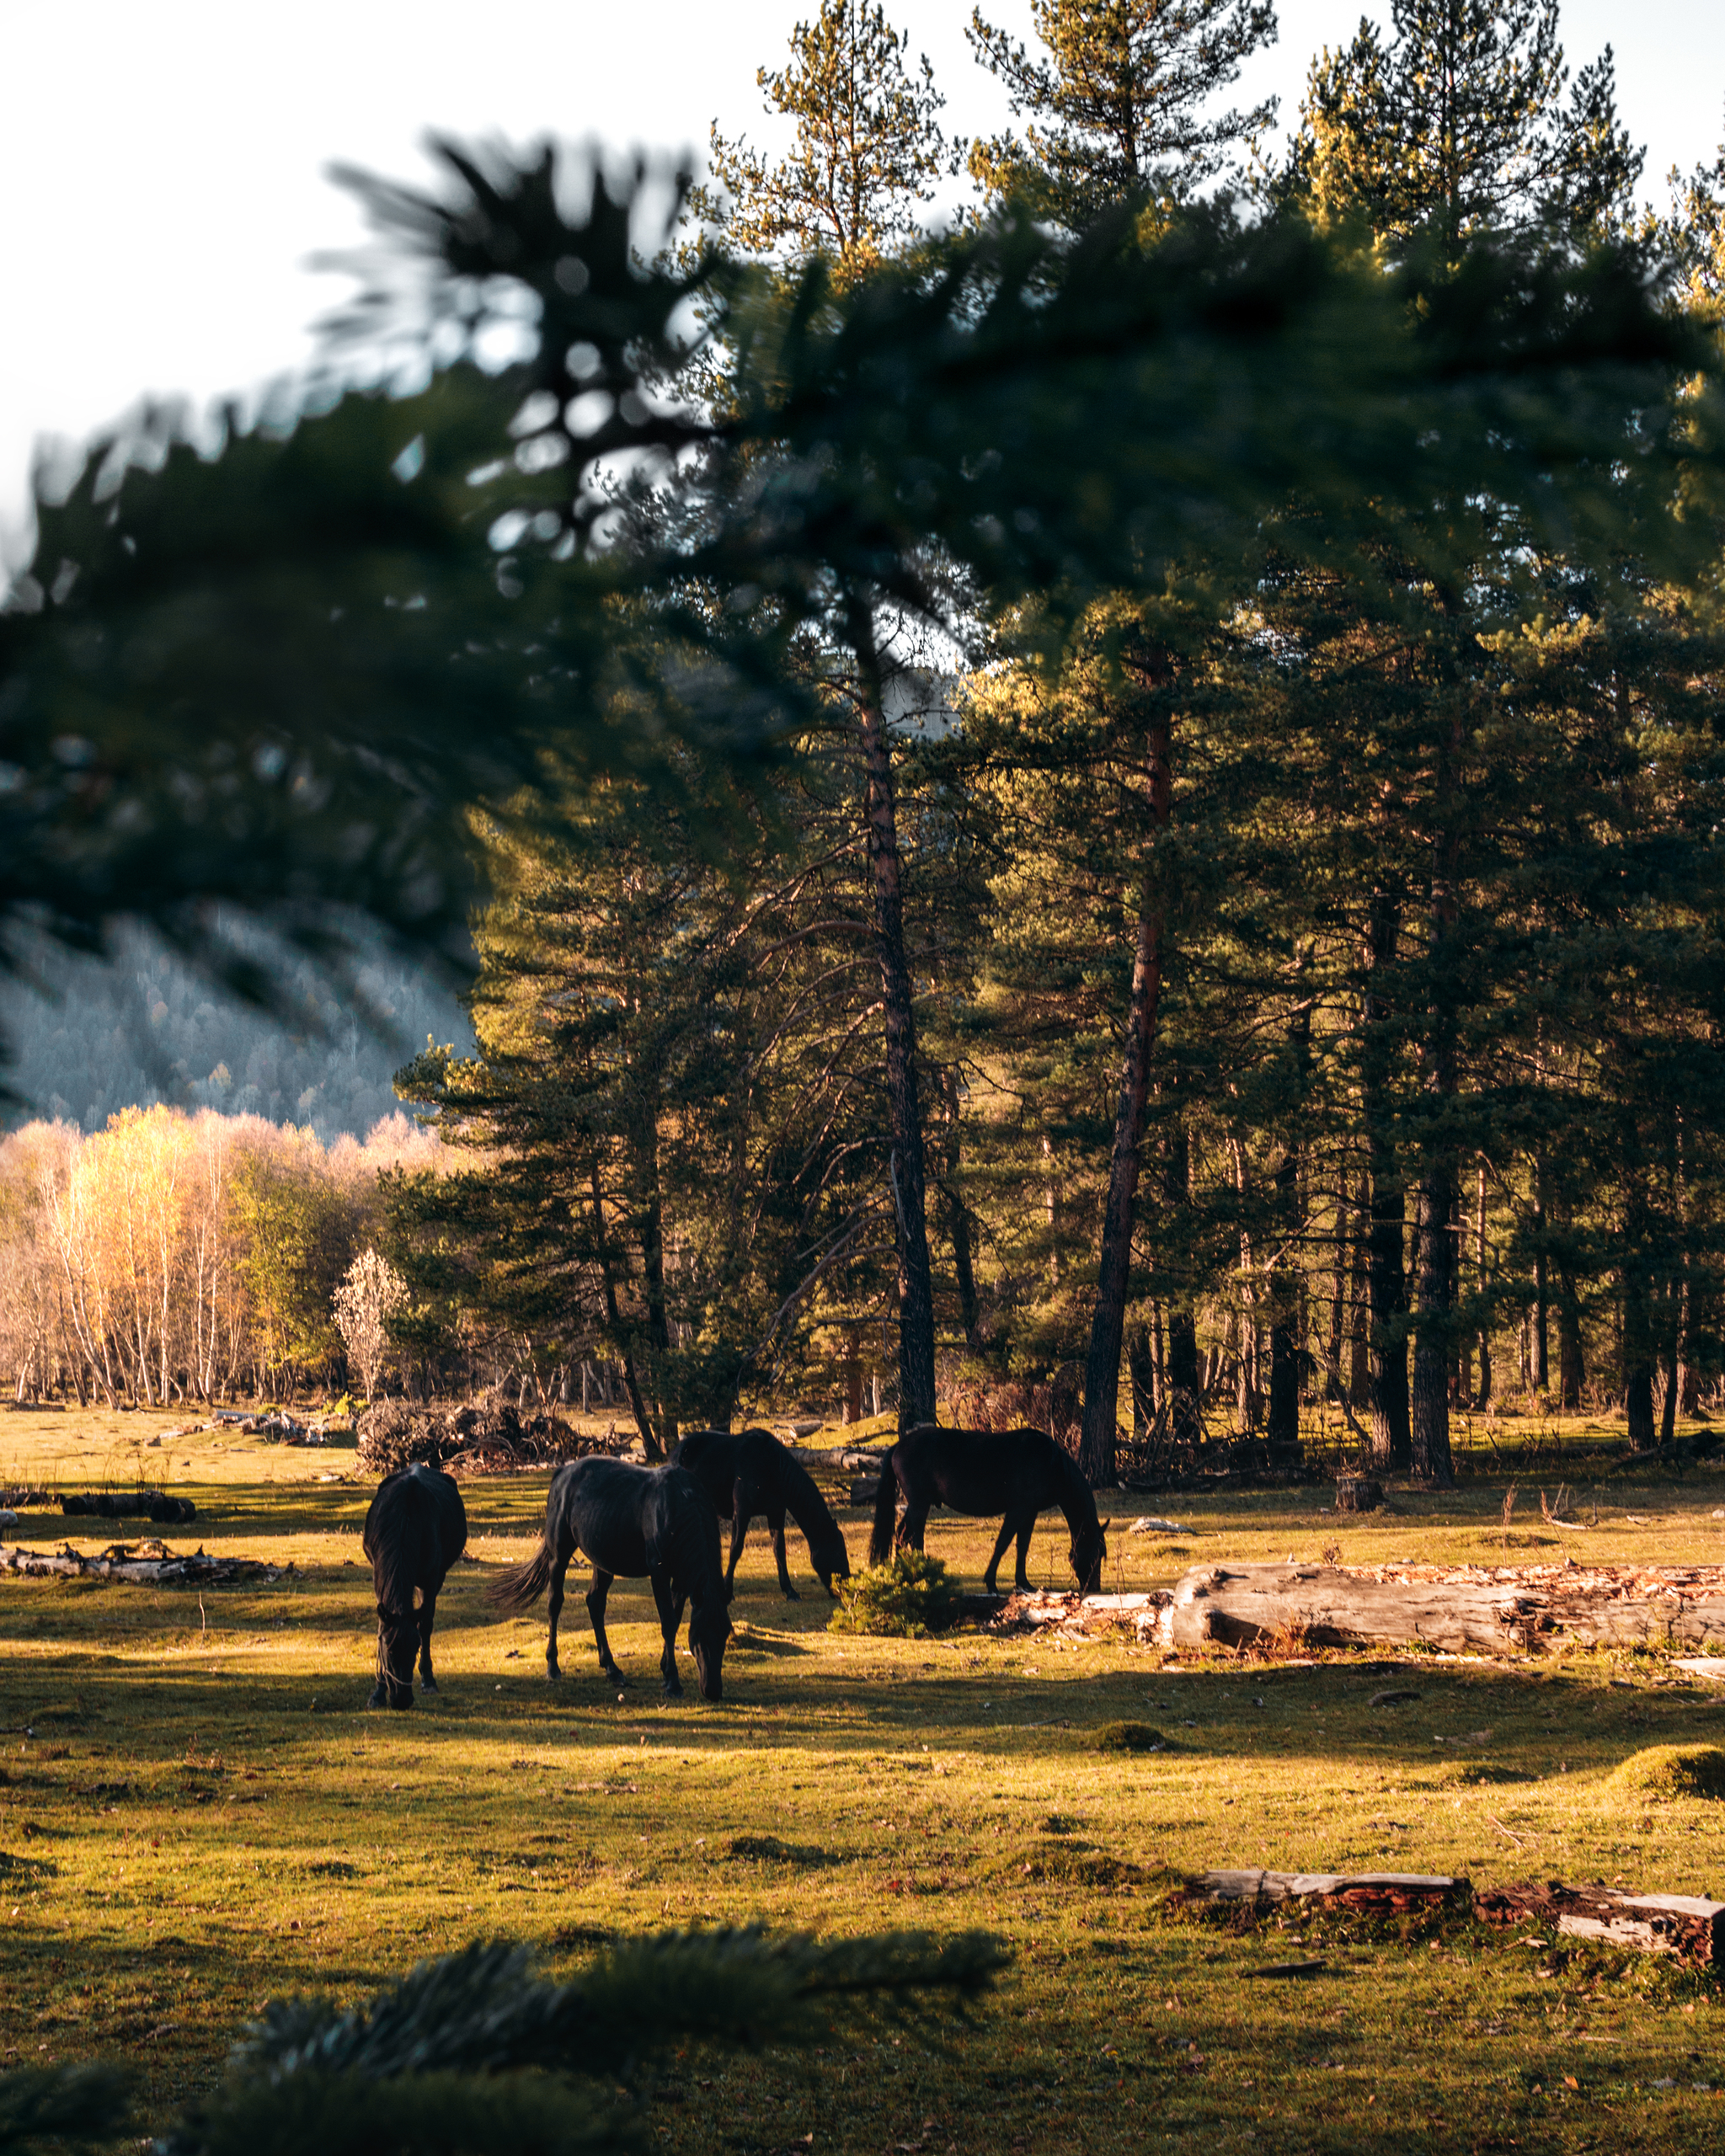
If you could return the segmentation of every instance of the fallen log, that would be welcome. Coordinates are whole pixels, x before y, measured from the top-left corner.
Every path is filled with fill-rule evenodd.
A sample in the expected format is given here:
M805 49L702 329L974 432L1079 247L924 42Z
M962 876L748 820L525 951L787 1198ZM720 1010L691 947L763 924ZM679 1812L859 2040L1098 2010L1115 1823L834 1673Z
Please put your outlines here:
M0 1572L28 1577L84 1577L134 1584L203 1586L275 1579L282 1569L259 1561L211 1558L200 1550L177 1556L159 1543L136 1545L115 1545L99 1555L84 1555L68 1544L56 1553L20 1545L0 1545Z
M1332 1908L1388 1913L1406 1913L1423 1908L1439 1907L1466 1897L1470 1891L1468 1880L1449 1876L1375 1874L1353 1875L1292 1874L1259 1868L1207 1871L1196 1882L1199 1891L1212 1901L1275 1903L1292 1899Z
M1694 1897L1636 1893L1595 1886L1570 1886L1555 1881L1505 1886L1481 1892L1475 1898L1474 1913L1481 1920L1503 1925L1531 1924L1563 1935L1604 1940L1647 1952L1670 1955L1696 1967L1725 1970L1725 1903Z
M1725 1566L1657 1568L1631 1566L1441 1566L1423 1565L1354 1567L1284 1563L1192 1567L1178 1582L1159 1629L1165 1645L1186 1652L1215 1645L1245 1648L1273 1640L1316 1647L1420 1644L1453 1652L1538 1654L1561 1644L1695 1649L1725 1644Z
M196 1507L192 1500L172 1496L158 1489L140 1488L135 1491L109 1491L67 1493L60 1499L62 1515L119 1518L142 1517L158 1524L184 1524L196 1518Z

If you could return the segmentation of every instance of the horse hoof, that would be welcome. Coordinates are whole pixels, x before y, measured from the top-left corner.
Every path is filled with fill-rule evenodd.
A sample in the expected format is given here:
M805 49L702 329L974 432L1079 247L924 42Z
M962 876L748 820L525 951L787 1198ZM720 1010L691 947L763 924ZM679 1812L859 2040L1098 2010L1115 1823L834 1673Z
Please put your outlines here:
M385 1707L388 1705L387 1695L383 1687L380 1683L376 1688L366 1704L368 1710Z
M547 1680L553 1683L560 1681L563 1673L557 1664L548 1664L547 1672Z
M782 1590L783 1597L787 1601L798 1601L801 1598L799 1593L793 1587L788 1586Z
M420 1680L420 1688L423 1692L432 1693L438 1691L439 1688L435 1677L427 1674Z
M678 1699L683 1695L683 1688L680 1683L666 1682L663 1689L663 1695L668 1699Z

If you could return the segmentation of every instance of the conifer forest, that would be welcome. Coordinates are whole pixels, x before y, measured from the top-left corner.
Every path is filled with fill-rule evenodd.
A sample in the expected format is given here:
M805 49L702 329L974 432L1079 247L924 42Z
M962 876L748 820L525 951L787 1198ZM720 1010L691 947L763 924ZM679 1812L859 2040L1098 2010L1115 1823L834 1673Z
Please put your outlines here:
M0 1889L1 2150L150 2128L157 2150L1090 2150L1710 2148L1721 2113L1719 1813L1725 1585L1712 1502L1725 1388L1725 82L1714 161L1657 173L1620 106L1613 53L1566 47L1558 0L1395 0L1312 55L1295 109L1249 98L1241 75L1279 35L1271 0L979 0L966 40L1012 120L970 140L916 37L876 0L810 0L697 159L568 145L601 110L548 111L542 142L434 139L426 179L339 168L369 230L307 376L205 422L152 404L37 487L35 548L0 608ZM191 1511L211 1545L50 1549L44 1514L82 1479ZM748 1564L681 1443L772 1447ZM1458 1617L1379 1636L1312 1610L1511 1589L1484 1648ZM1040 1464L985 1506L913 1482L913 1437ZM631 1543L601 1544L574 1494L651 1484ZM377 1507L437 1485L441 1522L389 1539ZM1585 1914L1637 1887L1667 1894L1638 1932Z
M444 1155L379 1185L376 1237L405 1282L394 1382L566 1387L582 1364L629 1368L649 1450L775 1399L899 1407L1055 1388L1092 1477L1113 1479L1117 1444L1201 1429L1287 1448L1313 1399L1345 1402L1374 1460L1445 1481L1454 1413L1499 1401L1623 1410L1639 1449L1715 1397L1725 1364L1717 1020L1718 339L1725 165L1678 175L1653 211L1605 55L1572 67L1545 0L1413 0L1316 60L1286 155L1225 93L1274 23L1267 6L1048 5L1030 52L977 14L970 41L1023 122L999 141L948 143L938 88L878 9L826 7L761 82L796 146L775 163L715 125L703 178L443 147L441 194L355 174L379 238L334 340L391 354L393 376L234 432L214 459L174 439L102 442L58 501L7 614L3 905L16 968L136 922L311 1039L355 985L353 918L468 979L474 1038L424 1049L395 1081ZM126 1324L83 1325L46 1162L101 1143L93 1125L8 1140L4 1263L56 1316L4 1315L16 1390L104 1385ZM155 1096L219 1113L235 1077L193 1039ZM163 1300L196 1305L197 1210L178 1184ZM304 1124L323 1091L291 1079L241 1106ZM932 233L924 207L962 168L969 206ZM275 967L233 929L237 908L287 941ZM198 1393L197 1354L175 1349L153 1382Z

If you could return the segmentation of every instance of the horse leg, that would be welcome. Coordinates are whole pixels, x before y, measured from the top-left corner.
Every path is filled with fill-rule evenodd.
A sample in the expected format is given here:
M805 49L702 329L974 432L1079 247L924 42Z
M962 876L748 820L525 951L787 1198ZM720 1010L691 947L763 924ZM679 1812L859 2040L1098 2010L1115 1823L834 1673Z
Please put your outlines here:
M665 1697L681 1697L682 1690L676 1665L676 1641L686 1598L674 1592L669 1572L654 1572L650 1577L654 1595L660 1615L664 1644L660 1666Z
M730 1548L725 1577L725 1588L728 1599L733 1593L735 1572L744 1547L751 1514L747 1494L740 1481L734 1488Z
M984 1592L991 1595L998 1592L996 1582L997 1569L1014 1532L1016 1524L1014 1517L1009 1513L1004 1519L984 1577Z
M900 1526L895 1546L922 1551L929 1503L926 1501L910 1501Z
M434 1692L438 1689L432 1663L430 1644L439 1588L434 1587L424 1592L419 1619L420 1648L419 1666L422 1691Z
M793 1600L801 1598L790 1580L787 1561L785 1525L786 1515L784 1508L781 1507L774 1510L770 1510L768 1515L777 1569L779 1584L784 1598Z
M1027 1555L1035 1523L1036 1515L1033 1510L1023 1516L1017 1525L1015 1585L1020 1591L1028 1591L1031 1585L1027 1572Z
M574 1551L563 1552L560 1548L550 1576L548 1605L548 1633L546 1658L548 1679L556 1681L561 1674L558 1654L558 1637L559 1620L565 1599L565 1581L568 1566Z
M619 1685L628 1683L611 1657L605 1627L605 1612L609 1588L614 1576L595 1566L593 1584L585 1598L597 1647L601 1673Z

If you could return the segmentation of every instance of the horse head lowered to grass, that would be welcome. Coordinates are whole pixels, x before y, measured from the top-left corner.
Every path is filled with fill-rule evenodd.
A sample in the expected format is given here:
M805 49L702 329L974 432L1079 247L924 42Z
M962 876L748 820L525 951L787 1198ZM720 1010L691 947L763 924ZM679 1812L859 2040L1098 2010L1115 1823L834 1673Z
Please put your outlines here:
M1098 1519L1092 1489L1073 1457L1044 1433L1028 1428L996 1433L920 1425L904 1433L886 1456L876 1503L869 1556L871 1566L884 1563L894 1547L897 1503L902 1492L905 1509L895 1538L900 1545L921 1550L928 1511L937 1504L973 1516L1003 1515L1001 1529L985 1575L986 1591L996 1593L997 1568L1010 1541L1017 1541L1015 1586L1028 1590L1027 1550L1039 1512L1058 1506L1070 1530L1069 1561L1081 1595L1097 1592L1107 1554L1106 1523Z
M387 1476L374 1496L364 1524L361 1546L372 1564L378 1625L377 1681L368 1705L405 1709L413 1705L413 1678L417 1658L423 1690L437 1690L430 1647L436 1602L445 1576L465 1548L467 1524L463 1503L453 1478L420 1462Z
M722 1696L722 1657L732 1628L726 1608L729 1598L720 1565L718 1517L699 1481L678 1466L649 1469L601 1455L590 1455L561 1466L552 1479L542 1545L531 1559L505 1573L488 1589L488 1600L501 1610L524 1611L549 1587L547 1675L554 1680L561 1675L556 1646L567 1568L578 1549L595 1565L593 1586L585 1598L603 1673L615 1684L627 1682L611 1656L605 1628L606 1600L614 1577L649 1577L651 1582L664 1642L660 1667L666 1696L681 1694L674 1643L686 1601L691 1607L689 1640L702 1698L717 1702Z
M849 1580L851 1569L845 1536L811 1476L773 1433L760 1428L738 1432L702 1430L691 1433L680 1445L675 1461L700 1480L721 1520L731 1520L732 1535L725 1577L728 1592L732 1588L749 1524L754 1516L765 1513L772 1535L781 1591L787 1599L799 1598L791 1582L786 1556L785 1524L787 1512L794 1518L809 1546L811 1562L830 1595L837 1599L835 1579Z

